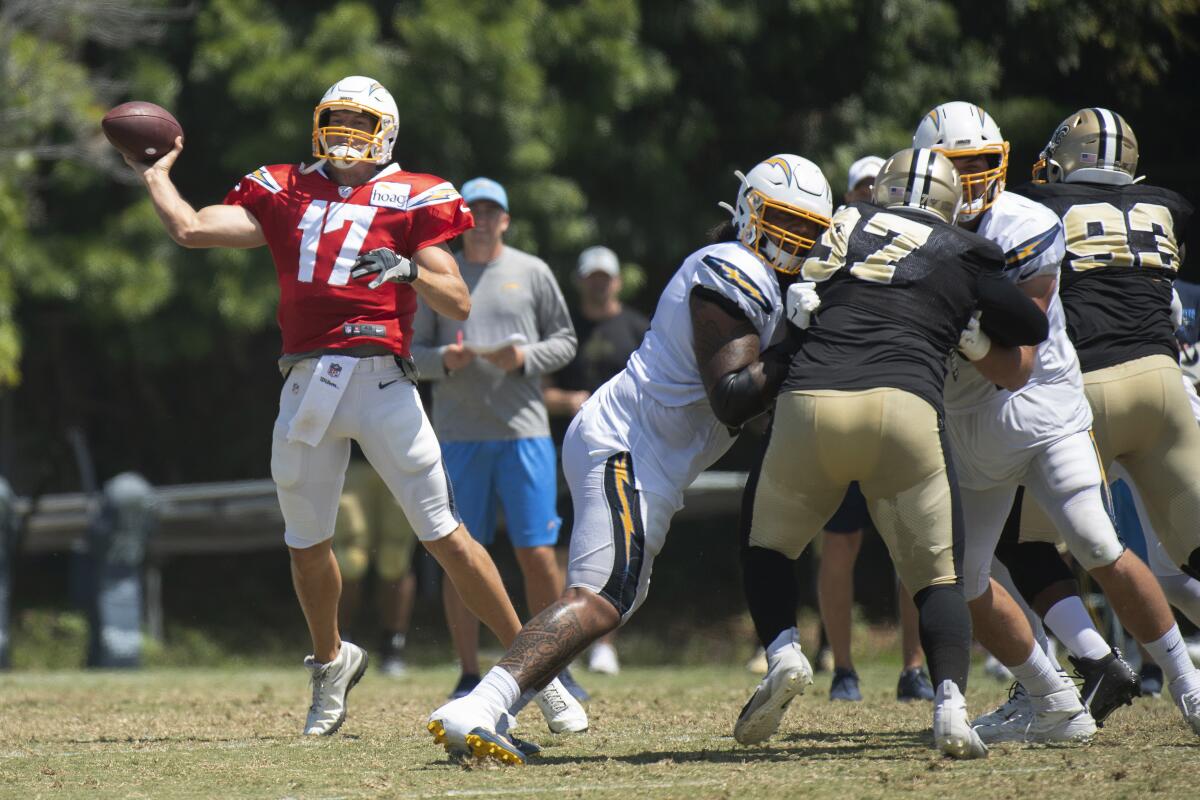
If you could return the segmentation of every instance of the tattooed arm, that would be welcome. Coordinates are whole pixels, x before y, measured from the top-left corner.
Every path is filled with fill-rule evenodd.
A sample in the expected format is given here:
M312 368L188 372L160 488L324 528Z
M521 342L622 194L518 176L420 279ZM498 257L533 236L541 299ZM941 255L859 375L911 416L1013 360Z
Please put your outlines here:
M715 415L722 423L732 428L738 428L752 418L766 411L782 379L782 372L776 359L760 360L760 337L757 330L735 305L714 292L698 286L690 296L690 311L693 328L693 350L704 386Z

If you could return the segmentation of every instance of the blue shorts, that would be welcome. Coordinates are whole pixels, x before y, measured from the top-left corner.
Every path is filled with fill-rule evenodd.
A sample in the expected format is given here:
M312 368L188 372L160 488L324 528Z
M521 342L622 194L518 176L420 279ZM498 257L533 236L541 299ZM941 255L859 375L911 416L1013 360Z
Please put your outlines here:
M458 513L473 537L486 546L494 542L498 499L504 511L508 536L514 547L554 546L557 542L561 521L556 508L557 490L556 453L551 437L510 440L442 443L443 460L452 484Z
M832 517L825 526L824 530L829 533L840 534L851 534L864 530L870 519L865 498L862 493L857 481L850 484L842 503Z

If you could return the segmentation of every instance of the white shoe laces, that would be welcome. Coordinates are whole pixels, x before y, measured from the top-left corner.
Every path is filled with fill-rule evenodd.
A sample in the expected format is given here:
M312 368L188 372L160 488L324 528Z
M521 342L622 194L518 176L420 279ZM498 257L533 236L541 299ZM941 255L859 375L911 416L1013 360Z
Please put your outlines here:
M323 692L325 678L328 672L327 665L313 672L311 677L312 689L312 702L309 710L312 715L317 712L321 705L321 700Z
M558 714L567 710L568 706L566 702L561 696L556 686L552 683L542 690L543 696L550 706L553 713Z

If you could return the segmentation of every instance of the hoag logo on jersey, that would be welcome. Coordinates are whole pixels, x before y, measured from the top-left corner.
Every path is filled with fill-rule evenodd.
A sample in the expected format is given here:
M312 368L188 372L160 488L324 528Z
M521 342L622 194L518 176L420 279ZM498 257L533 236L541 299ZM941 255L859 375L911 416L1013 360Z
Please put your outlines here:
M370 205L393 208L402 210L406 207L411 191L411 186L405 183L377 182L373 187L370 201Z

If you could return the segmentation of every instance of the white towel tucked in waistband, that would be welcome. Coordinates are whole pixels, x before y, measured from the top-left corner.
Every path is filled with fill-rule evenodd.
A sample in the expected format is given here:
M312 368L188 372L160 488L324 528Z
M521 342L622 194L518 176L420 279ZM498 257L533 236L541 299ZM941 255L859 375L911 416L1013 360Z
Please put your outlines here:
M323 355L318 361L300 404L291 421L287 435L288 442L298 441L315 447L322 439L336 410L338 404L348 385L358 361L355 357Z

